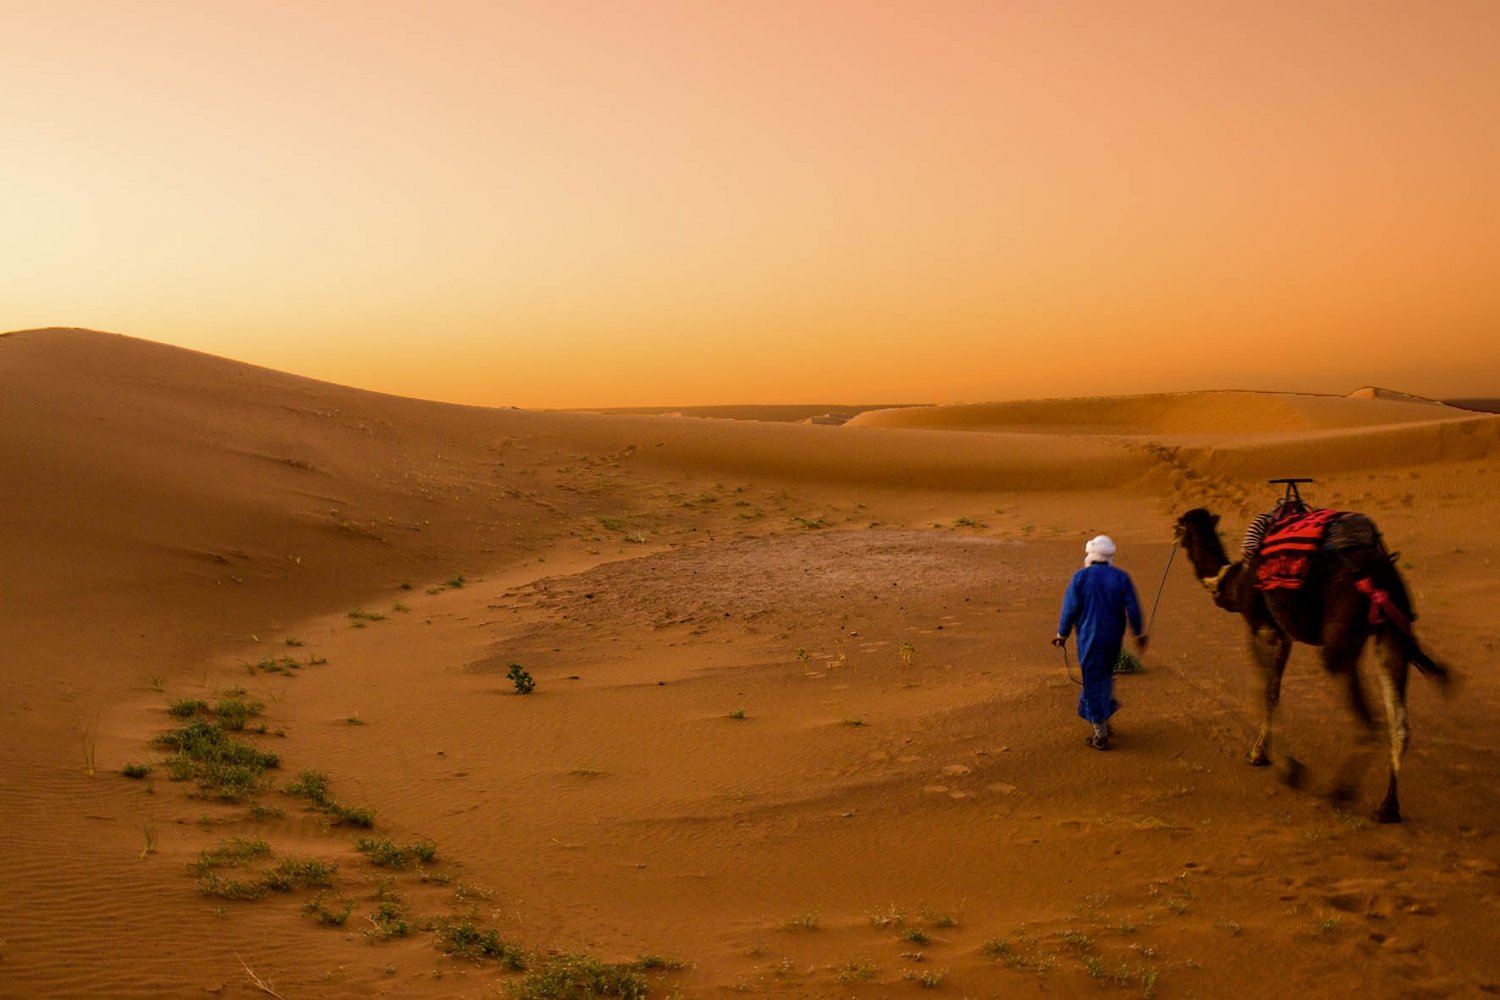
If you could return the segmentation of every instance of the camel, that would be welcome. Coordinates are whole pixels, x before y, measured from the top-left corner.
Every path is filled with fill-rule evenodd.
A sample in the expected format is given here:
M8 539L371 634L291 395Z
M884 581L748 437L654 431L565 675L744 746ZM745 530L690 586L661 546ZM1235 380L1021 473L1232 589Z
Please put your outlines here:
M1405 585L1372 522L1361 513L1342 516L1347 528L1340 551L1321 550L1313 557L1308 578L1300 589L1259 590L1246 560L1231 562L1218 535L1218 516L1197 507L1177 519L1174 533L1218 607L1242 615L1250 628L1250 645L1264 682L1260 731L1248 757L1253 766L1269 765L1273 723L1285 667L1294 642L1320 647L1325 670L1344 681L1350 706L1371 742L1378 738L1378 731L1362 690L1357 665L1367 640L1373 636L1377 642L1378 674L1386 706L1390 767L1386 796L1374 816L1382 824L1401 821L1396 779L1411 736L1405 706L1409 664L1446 686L1450 671L1422 652L1409 628L1414 613ZM1352 797L1352 776L1345 772L1334 789L1335 799L1345 801ZM1295 783L1303 768L1288 757L1289 779Z

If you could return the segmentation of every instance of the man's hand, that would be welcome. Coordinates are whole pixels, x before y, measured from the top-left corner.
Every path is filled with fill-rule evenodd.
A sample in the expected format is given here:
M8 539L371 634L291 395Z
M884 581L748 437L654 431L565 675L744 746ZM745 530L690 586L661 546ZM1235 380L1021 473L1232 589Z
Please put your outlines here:
M1145 634L1138 635L1135 641L1138 652L1144 654L1147 648L1149 636Z
M1052 645L1059 647L1065 646L1067 638L1059 634L1054 637L1051 641Z

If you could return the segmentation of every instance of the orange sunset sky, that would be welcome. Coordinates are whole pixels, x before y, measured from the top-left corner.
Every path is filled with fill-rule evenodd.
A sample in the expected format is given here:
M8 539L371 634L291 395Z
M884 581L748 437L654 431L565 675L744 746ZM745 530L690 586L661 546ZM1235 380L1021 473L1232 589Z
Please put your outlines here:
M461 2L0 0L0 329L85 325L362 387L457 402L531 406L980 400L1224 387L1343 392L1371 383L1432 396L1500 395L1500 2L919 2L778 0ZM1295 356L1273 361L1250 352L1295 342Z

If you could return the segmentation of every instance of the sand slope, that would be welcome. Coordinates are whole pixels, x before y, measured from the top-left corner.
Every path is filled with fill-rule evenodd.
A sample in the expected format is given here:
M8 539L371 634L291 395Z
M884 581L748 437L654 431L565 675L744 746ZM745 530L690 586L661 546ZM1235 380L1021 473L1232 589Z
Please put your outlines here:
M654 995L887 996L935 985L938 995L1242 995L1248 975L1270 995L1457 996L1500 988L1500 965L1487 946L1496 895L1496 688L1485 668L1500 640L1495 559L1497 419L1406 401L1218 393L862 413L845 427L473 409L364 393L113 335L58 330L0 336L0 446L6 712L0 809L0 996L251 996L247 965L287 997L494 995L519 974L439 952L430 922L468 918L526 949L585 951L614 962L654 953L686 964L650 975ZM1373 827L1361 818L1381 779L1373 758L1361 812L1337 811L1319 796L1353 742L1339 702L1306 650L1293 656L1282 736L1314 770L1313 787L1296 793L1240 763L1252 732L1249 668L1238 623L1212 607L1180 563L1166 579L1147 673L1122 679L1119 750L1087 751L1052 635L1060 590L1088 535L1110 530L1148 603L1169 557L1171 517L1200 502L1221 511L1231 534L1268 499L1262 478L1312 473L1319 501L1373 514L1402 556L1430 647L1466 674L1462 697L1447 701L1414 680L1405 827ZM260 806L204 801L159 770L142 782L118 774L125 762L159 762L168 704L237 687L263 704L267 735L248 737L282 757ZM202 894L188 865L229 837L263 838L277 857L322 858L340 866L323 902L355 907L343 928L304 915L311 888L240 903ZM375 809L374 831L349 830L278 789L305 768L325 771L339 800ZM422 872L375 867L354 843L366 835L437 845ZM368 941L383 897L412 916L409 937ZM505 675L521 662L537 687L523 698Z

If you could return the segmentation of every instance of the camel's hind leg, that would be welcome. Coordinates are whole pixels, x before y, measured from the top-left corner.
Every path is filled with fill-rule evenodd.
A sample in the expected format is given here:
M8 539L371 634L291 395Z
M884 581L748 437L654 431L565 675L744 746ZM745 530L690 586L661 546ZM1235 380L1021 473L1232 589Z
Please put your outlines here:
M1251 636L1251 648L1262 675L1263 691L1261 727L1256 741L1249 754L1249 763L1253 766L1267 766L1271 762L1269 753L1271 744L1274 719L1279 700L1283 675L1292 647L1291 640L1269 626L1262 625L1255 628Z
M1341 766L1331 794L1334 801L1341 804L1353 800L1360 776L1367 770L1371 752L1379 742L1378 727L1363 690L1358 665L1367 637L1362 627L1349 628L1335 625L1326 630L1323 651L1324 663L1329 672L1344 679L1348 703L1360 727L1356 737L1360 747Z
M1406 690L1408 675L1408 665L1402 637L1387 628L1377 638L1377 651L1379 662L1379 677L1385 704L1389 733L1390 768L1386 795L1376 814L1377 822L1392 823L1401 821L1397 789L1397 780L1403 758L1410 740L1406 703Z

